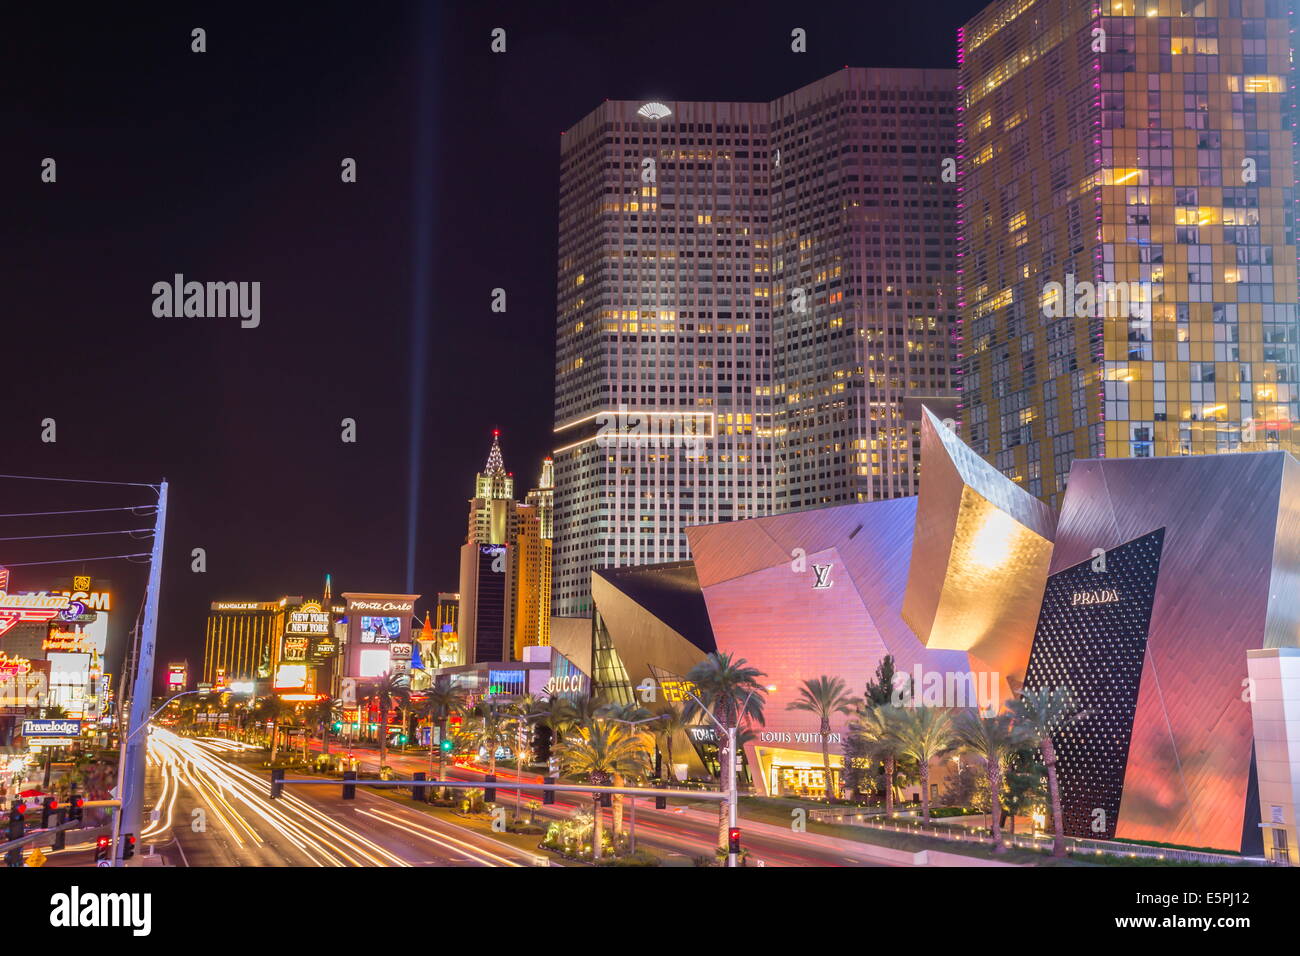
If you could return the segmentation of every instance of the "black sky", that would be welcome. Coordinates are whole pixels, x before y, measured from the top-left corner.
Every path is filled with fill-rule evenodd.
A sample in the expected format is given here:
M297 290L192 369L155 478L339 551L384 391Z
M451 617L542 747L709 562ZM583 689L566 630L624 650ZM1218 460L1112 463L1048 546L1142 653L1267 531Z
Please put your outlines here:
M552 414L558 135L606 98L769 100L848 65L952 67L956 28L984 5L980 0L933 0L925 3L478 3L436 7L425 29L415 4L252 4L27 6L7 11L0 39L0 252L0 473L171 482L159 654L199 662L207 602L318 593L326 570L339 590L403 590L406 572L413 219L415 124L433 125L429 346L419 364L427 371L415 590L454 590L468 498L495 426L501 429L506 463L526 489L549 449ZM241 329L236 319L154 318L151 286L180 272L194 280L262 282L261 328ZM0 481L0 514L142 501L142 490ZM0 543L0 564L144 551L148 544L115 538ZM0 537L141 526L138 518L101 516L0 520ZM110 662L143 591L144 567L117 562L86 567L115 585L119 606ZM417 109L421 56L434 57L432 110ZM75 568L16 569L15 587L37 586ZM357 159L358 183L340 183L342 158ZM495 286L509 293L505 316L488 309ZM39 182L44 157L57 159L57 184ZM807 30L809 53L789 51L794 27ZM356 419L358 443L340 442L340 420ZM507 30L507 53L488 50L493 27ZM207 30L207 53L190 52L192 28ZM190 572L191 549L206 549L207 573ZM57 443L40 441L45 418L57 422Z

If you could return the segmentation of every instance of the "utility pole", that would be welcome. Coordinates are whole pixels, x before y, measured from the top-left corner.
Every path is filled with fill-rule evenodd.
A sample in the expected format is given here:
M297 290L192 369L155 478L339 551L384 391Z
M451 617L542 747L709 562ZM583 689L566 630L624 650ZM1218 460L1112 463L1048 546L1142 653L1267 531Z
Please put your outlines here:
M147 744L147 734L143 730L151 716L150 705L154 676L155 655L168 490L165 479L160 484L147 593L134 683L129 714L129 726L124 746L124 760L119 773L119 790L122 802L120 833L138 836L141 830ZM112 857L115 866L121 866L121 835L113 846Z

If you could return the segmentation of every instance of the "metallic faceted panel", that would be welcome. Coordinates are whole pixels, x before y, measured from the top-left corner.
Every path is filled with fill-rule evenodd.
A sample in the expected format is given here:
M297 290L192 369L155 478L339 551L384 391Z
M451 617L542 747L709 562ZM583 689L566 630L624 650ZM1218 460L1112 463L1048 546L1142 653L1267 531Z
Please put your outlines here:
M1116 829L1164 539L1163 529L1108 550L1102 555L1051 575L1045 591L1025 684L1031 690L1064 686L1070 688L1073 706L1083 713L1054 737L1058 759L1060 787L1065 833L1076 836L1113 837Z
M955 435L926 409L922 429L922 449L925 471L918 504L915 535L903 617L928 648L969 652L973 669L997 672L1003 685L1003 697L1009 697L1022 683L1052 550L1055 518L1051 511L969 450Z
M1163 526L1165 541L1135 715L1116 837L1234 850L1241 848L1250 785L1252 724L1245 688L1247 651L1272 642L1295 646L1300 630L1293 594L1279 594L1277 584L1300 575L1300 523L1292 516L1294 491L1282 497L1295 463L1285 452L1264 452L1216 456L1075 461L1057 529L1053 574L1089 559L1095 549L1110 549Z

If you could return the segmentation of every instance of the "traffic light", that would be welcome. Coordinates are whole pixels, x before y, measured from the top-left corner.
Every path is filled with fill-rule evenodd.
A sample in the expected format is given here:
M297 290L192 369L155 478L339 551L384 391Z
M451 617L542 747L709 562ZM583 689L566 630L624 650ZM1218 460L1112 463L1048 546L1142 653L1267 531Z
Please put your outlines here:
M444 754L451 754L454 748L454 742L450 737L442 739L439 743L439 749Z
M84 804L84 799L78 796L73 796L70 800L68 811L68 819L74 821L80 822L83 820Z
M8 825L8 836L9 840L14 840L23 836L25 821L25 805L19 800L15 800L13 803L9 812Z
M731 827L728 831L728 850L729 854L739 854L741 851L741 830L737 827Z
M544 790L542 799L543 805L554 805L556 797L556 791L552 790ZM543 777L543 783L549 785L553 785L557 782L555 777Z
M352 770L342 772L344 782L342 790L342 799L347 800L354 800L356 793L355 783L348 783L357 779L357 772Z
M134 834L121 834L122 847L121 860L127 860L134 856L136 841Z
M655 796L654 805L655 808L660 810L667 809L667 797L661 794Z
M102 835L96 840L94 861L97 863L109 859L111 844L111 837L107 835Z
M48 829L51 824L51 816L58 806L57 800L51 796L45 796L42 801L42 806L41 829Z
M420 783L427 781L427 774L423 771L417 771L412 774L413 787L411 787L412 793L412 797L415 802L428 802L428 788L417 785Z
M271 769L270 792L269 799L274 800L281 796L285 771L284 768Z
M484 789L484 803L492 803L496 801L496 788L489 785L495 783L497 779L495 775L491 774L485 776L484 780L486 785Z
M21 801L15 799L9 812L8 827L8 836L9 840L17 839L23 836L25 807ZM20 867L24 865L21 847L15 847L6 853L5 862L8 867Z

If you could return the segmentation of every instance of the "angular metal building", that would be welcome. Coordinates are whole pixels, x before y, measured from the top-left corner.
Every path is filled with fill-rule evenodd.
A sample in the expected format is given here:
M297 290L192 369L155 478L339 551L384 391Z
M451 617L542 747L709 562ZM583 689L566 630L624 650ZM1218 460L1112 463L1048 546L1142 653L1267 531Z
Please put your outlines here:
M798 780L816 788L822 737L812 715L786 709L797 697L801 681L823 675L842 677L851 693L860 694L885 654L912 679L913 692L922 702L948 706L1000 706L1022 681L1051 553L1054 519L1050 510L967 449L927 410L922 431L922 485L919 497L870 502L691 528L686 531L718 647L748 661L767 675L766 723L745 750L755 783L764 793L788 792ZM847 729L848 716L839 715L832 725L831 750L835 755Z
M1031 657L1028 685L1070 686L1089 715L1068 727L1060 750L1067 833L1256 852L1261 850L1247 659L1250 649L1300 647L1300 463L1283 451L1212 456L1075 461L1058 523L1049 581Z

